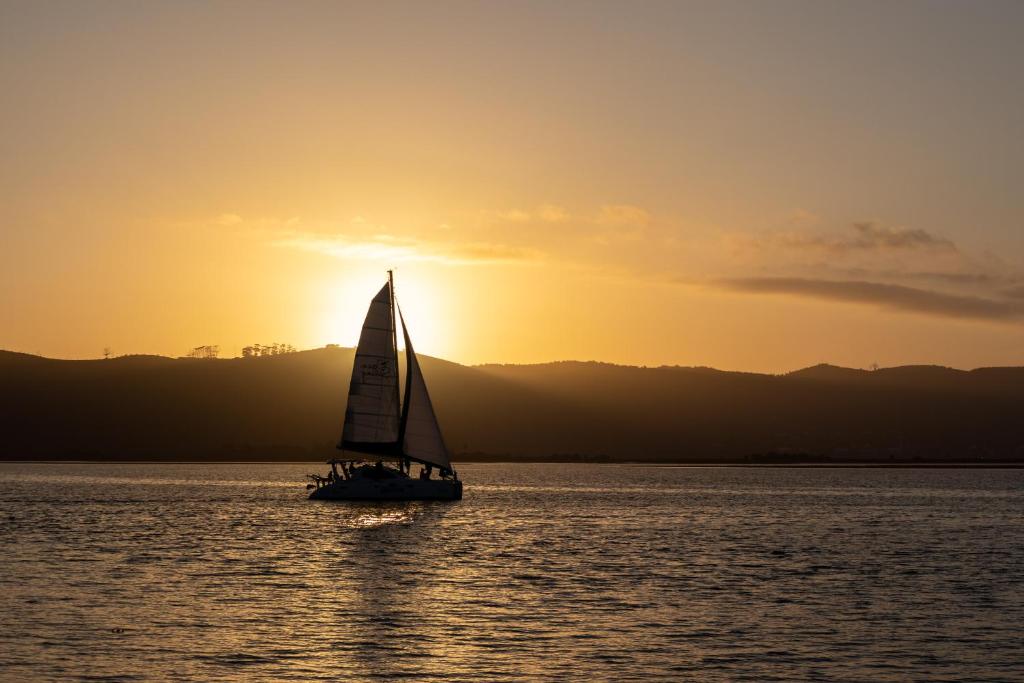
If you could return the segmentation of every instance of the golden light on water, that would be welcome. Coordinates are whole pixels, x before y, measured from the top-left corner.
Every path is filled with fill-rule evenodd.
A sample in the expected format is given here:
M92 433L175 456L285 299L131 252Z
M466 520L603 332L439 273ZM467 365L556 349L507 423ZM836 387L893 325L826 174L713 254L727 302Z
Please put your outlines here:
M348 520L348 527L366 529L396 524L400 524L409 523L414 517L413 511L405 507L394 509L378 508L364 512L353 517Z

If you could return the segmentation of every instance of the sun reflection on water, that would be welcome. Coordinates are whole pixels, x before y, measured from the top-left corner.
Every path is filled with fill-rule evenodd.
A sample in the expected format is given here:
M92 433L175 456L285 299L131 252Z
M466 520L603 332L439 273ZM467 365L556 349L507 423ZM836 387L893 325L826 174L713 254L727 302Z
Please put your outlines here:
M362 529L381 527L396 524L408 524L413 520L414 516L412 511L407 509L383 510L379 509L371 509L358 514L345 525L351 528L364 528Z

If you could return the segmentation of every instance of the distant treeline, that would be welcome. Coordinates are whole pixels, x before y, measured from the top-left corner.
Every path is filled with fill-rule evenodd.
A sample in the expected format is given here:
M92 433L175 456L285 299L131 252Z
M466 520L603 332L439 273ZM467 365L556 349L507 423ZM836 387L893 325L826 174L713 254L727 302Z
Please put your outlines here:
M255 344L243 347L241 351L241 357L248 358L267 356L273 356L296 352L296 348L292 345L279 343L271 344ZM191 349L184 357L195 359L219 359L220 349L219 345L203 345ZM109 349L105 349L104 357L109 358Z
M592 462L618 461L767 464L968 462L1024 462L1024 368L989 368L967 371L921 366L862 371L822 365L781 376L676 367L642 368L578 362L467 367L423 356L421 361L449 446L457 459ZM243 358L198 361L150 356L129 356L93 361L64 361L0 351L0 423L3 459L320 460L335 457L354 351L336 347L294 353L290 347L259 345L264 362L252 363Z
M289 344L275 343L273 344L255 344L243 347L241 351L242 358L248 358L266 356L273 356L291 353L296 353L295 347Z

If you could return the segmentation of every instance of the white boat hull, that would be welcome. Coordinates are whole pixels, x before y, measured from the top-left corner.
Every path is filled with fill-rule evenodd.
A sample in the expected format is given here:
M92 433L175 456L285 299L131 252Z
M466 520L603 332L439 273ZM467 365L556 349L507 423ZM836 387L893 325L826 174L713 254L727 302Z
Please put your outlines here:
M342 480L316 488L309 496L310 500L394 501L417 500L458 500L462 498L462 481L447 479L394 478L376 479L357 477L346 480Z

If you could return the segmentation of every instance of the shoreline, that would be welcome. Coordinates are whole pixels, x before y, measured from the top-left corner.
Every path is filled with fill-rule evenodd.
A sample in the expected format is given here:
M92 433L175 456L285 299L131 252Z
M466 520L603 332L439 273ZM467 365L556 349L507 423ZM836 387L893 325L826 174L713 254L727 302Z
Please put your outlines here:
M1024 462L989 462L975 463L929 462L875 463L866 462L804 463L679 462L631 460L590 462L577 460L535 460L488 459L484 460L454 460L453 465L470 464L515 464L524 465L547 464L567 464L597 466L619 466L665 468L731 468L754 469L1024 469ZM144 459L12 459L0 461L0 466L7 464L134 464L186 464L190 465L263 464L283 465L287 464L319 466L325 463L318 460L225 460Z

